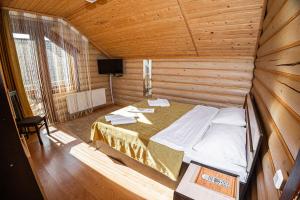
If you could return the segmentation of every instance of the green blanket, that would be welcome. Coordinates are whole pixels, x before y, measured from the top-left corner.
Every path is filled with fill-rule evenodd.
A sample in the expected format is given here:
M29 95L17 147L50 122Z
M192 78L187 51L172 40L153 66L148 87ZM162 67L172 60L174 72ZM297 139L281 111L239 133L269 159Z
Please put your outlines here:
M133 124L119 125L114 126L105 120L104 116L95 121L92 126L91 135L91 140L95 143L98 139L103 141L113 148L150 167L151 167L164 174L173 180L177 180L178 175L181 167L184 152L175 150L163 145L157 143L149 140L151 137L166 128L194 107L194 105L179 103L170 101L170 107L155 107L155 113L138 113L138 122ZM132 106L138 108L150 108L146 100L143 101L132 105ZM117 113L123 109L119 109Z

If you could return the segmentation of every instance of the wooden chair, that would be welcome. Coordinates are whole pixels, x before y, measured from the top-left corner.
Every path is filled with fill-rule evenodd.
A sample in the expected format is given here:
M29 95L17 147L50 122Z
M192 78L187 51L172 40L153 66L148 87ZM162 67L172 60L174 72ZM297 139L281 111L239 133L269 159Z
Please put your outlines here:
M37 134L39 141L40 144L43 145L42 138L41 140L40 134L40 130L44 125L45 127L49 136L49 130L46 117L36 116L28 117L24 117L21 110L20 103L16 91L10 91L9 94L12 101L13 106L16 116L16 122L19 130L21 134L25 134L27 139L29 133L37 133ZM31 130L34 128L34 131Z

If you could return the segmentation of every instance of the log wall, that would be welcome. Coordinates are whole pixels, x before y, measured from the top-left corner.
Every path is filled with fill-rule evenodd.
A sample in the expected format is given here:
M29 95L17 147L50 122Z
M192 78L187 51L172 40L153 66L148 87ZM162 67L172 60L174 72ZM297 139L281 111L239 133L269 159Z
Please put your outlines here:
M234 59L202 59L197 58L193 59L156 59L152 60L152 97L156 98L158 97L186 103L209 105L219 107L238 106L242 106L244 102L245 96L250 90L252 84L253 70L254 66L252 58ZM128 59L124 61L124 73L122 77L113 77L113 91L116 104L127 105L139 101L143 99L143 59L136 60L132 59Z
M101 52L91 44L89 46L89 65L90 71L91 85L92 89L102 88L106 88L106 99L108 104L111 104L111 99L109 81L109 76L107 75L100 75L98 72L98 67L97 60L99 59L103 59L105 58Z
M245 100L245 96L249 91L251 87L251 82L253 74L253 59L250 58L246 59L155 59L152 63L152 77L153 97L159 97L187 103L209 105L218 107L237 106L242 106Z
M142 100L143 98L143 60L141 59L135 60L132 59L128 60L124 60L123 69L123 76L121 77L113 77L113 90L114 100L116 104L121 105L128 105Z
M252 189L249 195L253 199L278 199L282 193L274 187L273 178L275 171L280 169L285 173L290 174L300 147L300 55L300 0L271 0L268 2L266 14L263 24L263 31L259 42L259 46L255 63L255 75L252 92L257 103L265 132L266 133L262 151L256 174L257 176L252 185Z

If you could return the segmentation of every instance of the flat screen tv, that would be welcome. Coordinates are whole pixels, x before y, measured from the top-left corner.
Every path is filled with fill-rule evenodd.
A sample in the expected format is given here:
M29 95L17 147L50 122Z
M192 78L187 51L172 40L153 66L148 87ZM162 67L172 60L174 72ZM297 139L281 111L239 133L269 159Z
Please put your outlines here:
M98 73L101 74L122 74L123 72L123 60L121 59L100 59L102 60L98 60Z

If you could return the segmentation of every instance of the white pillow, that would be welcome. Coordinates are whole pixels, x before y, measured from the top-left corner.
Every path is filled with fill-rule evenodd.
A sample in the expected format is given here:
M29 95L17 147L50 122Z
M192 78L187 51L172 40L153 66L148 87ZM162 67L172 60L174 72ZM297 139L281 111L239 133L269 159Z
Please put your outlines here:
M203 155L217 161L222 162L229 162L232 164L238 165L243 167L247 167L246 154L246 128L238 126L219 124L213 124L208 130L205 134L203 138L195 145L194 145L193 149Z
M224 108L220 109L217 115L213 118L212 123L219 124L224 124L240 126L246 126L245 115L245 109L241 108L232 107L230 108Z

